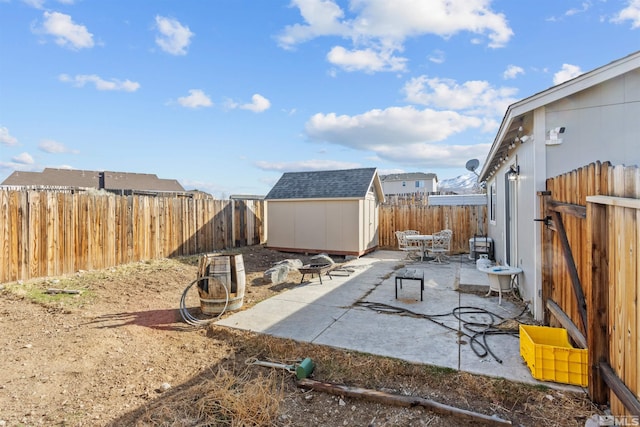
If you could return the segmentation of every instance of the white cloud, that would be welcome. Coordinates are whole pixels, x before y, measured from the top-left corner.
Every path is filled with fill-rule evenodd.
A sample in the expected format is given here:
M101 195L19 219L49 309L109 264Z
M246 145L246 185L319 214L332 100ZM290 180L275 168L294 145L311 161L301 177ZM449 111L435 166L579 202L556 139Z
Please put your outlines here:
M37 9L43 9L44 4L46 0L22 0L22 2L29 6L34 8Z
M584 73L579 66L568 64L563 64L562 69L554 74L553 80L553 84L557 85L572 79Z
M58 45L75 49L90 48L94 46L93 36L84 25L80 25L73 22L71 16L57 12L44 12L44 22L40 31L55 37L55 41Z
M359 50L348 50L340 46L334 46L327 55L328 61L333 64L342 68L347 71L363 71L367 72L382 71L404 71L406 67L407 58L393 56L391 51L377 51L370 48Z
M16 163L26 165L30 165L34 164L34 160L32 156L29 154L25 152L24 152L20 154L19 155L12 158L12 161Z
M10 134L8 128L4 127L0 127L0 143L4 145L13 146L18 144L18 140Z
M23 0L21 1L31 7L38 9L43 9L45 4L46 0ZM57 2L62 4L71 5L75 3L75 0L56 0L59 1ZM9 1L11 0L7 0L5 1Z
M565 14L567 16L571 16L587 12L591 7L591 2L582 2L580 6L582 7L578 8L573 8L566 11Z
M509 105L516 101L514 97L518 89L506 87L494 88L488 81L469 81L459 84L454 80L439 78L429 78L423 75L412 79L406 83L403 89L406 95L406 100L411 103L440 108L459 110L463 110L470 114L483 115L497 115L501 116Z
M490 150L491 144L461 145L451 145L423 144L415 143L404 147L400 150L393 146L387 146L383 147L377 151L378 155L385 160L428 169L434 168L461 167L471 158L485 158Z
M213 105L211 100L202 90L196 89L191 89L188 96L178 98L178 102L181 106L189 108L209 107Z
M69 149L63 144L53 140L42 140L38 146L39 150L49 153L73 153L75 154L79 152Z
M187 26L183 26L180 22L174 19L160 16L156 16L155 20L157 29L160 33L155 40L158 46L165 52L175 55L186 55L187 51L186 50L191 41L192 36L194 35Z
M455 134L471 128L480 128L484 122L479 118L462 115L452 111L437 111L430 109L418 110L412 107L391 107L383 110L372 110L362 114L354 116L318 113L311 117L305 125L306 134L313 140L325 141L355 149L368 150L376 152L386 146L400 147L415 143L434 142L441 141Z
M350 70L381 71L397 71L398 67L404 69L406 59L393 55L397 51L402 51L404 42L407 38L421 36L427 34L434 34L446 39L462 32L474 33L473 43L484 40L490 48L504 47L514 35L504 15L490 10L490 0L396 0L392 2L387 0L360 0L351 2L349 12L354 15L347 18L343 9L333 0L293 0L292 4L300 10L303 23L286 26L278 37L279 45L287 49L317 37L328 36L337 36L351 39L354 48L334 48L327 57L335 64ZM379 61L387 64L383 67L376 65ZM374 64L369 67L362 64Z
M134 92L140 88L140 84L129 80L121 81L117 79L105 80L96 75L76 75L74 78L66 74L62 74L58 77L60 81L73 84L78 87L82 87L88 83L93 83L97 90L121 91Z
M445 62L445 54L443 51L439 50L435 50L428 58L428 60L432 62L437 64L441 64Z
M509 65L503 74L503 78L506 79L515 79L519 74L523 74L525 73L523 68L518 66L513 65Z
M622 23L626 21L631 21L631 28L636 29L640 28L640 0L629 0L628 5L617 14L611 21L617 23Z
M432 109L421 110L408 106L406 107L393 107L382 110L372 110L359 115L316 114L307 121L305 128L307 136L312 140L327 142L357 150L371 152L377 159L425 168L462 167L469 158L484 158L490 149L490 143L452 145L438 143L466 131L475 130L482 132L493 133L500 122L487 116L477 117L452 111L439 111ZM472 98L476 92L471 91L467 96ZM468 101L462 104L473 106L473 102ZM487 98L497 103L495 96Z
M259 94L254 94L252 97L252 102L241 105L239 108L251 111L258 113L265 111L270 108L271 104L268 99Z
M359 163L328 160L322 160L312 159L314 160L309 160L286 162L273 162L261 161L255 162L255 166L262 170L269 171L287 172L296 171L305 171L328 170L351 169L361 167Z
M344 14L343 10L332 0L293 0L291 5L299 9L305 24L296 24L285 27L285 29L278 38L280 45L284 48L289 48L295 45L320 36L326 36L333 35L346 36L351 32L349 25L340 21Z

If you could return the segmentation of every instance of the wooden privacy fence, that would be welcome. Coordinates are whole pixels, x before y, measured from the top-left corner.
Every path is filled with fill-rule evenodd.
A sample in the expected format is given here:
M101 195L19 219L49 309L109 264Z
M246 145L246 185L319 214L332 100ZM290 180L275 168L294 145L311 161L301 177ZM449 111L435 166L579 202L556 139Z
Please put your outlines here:
M395 231L409 229L418 231L422 234L430 234L445 229L453 230L453 236L451 250L455 253L464 253L469 252L469 239L476 234L481 234L486 229L487 219L487 206L434 206L412 205L382 205L380 209L379 222L379 246L384 247L398 247Z
M98 195L87 193L22 191L0 191L0 204L2 211L0 222L0 237L2 244L0 255L0 283L37 277L67 274L84 269L99 269L136 261L202 253L228 248L262 243L264 206L262 201L250 200L225 201L184 197Z
M614 166L597 162L564 175L547 180L547 191L542 194L542 208L547 220L543 233L542 292L552 317L548 320L551 325L560 325L568 329L575 342L588 348L589 370L589 394L596 403L610 403L612 413L617 416L640 416L640 403L638 399L640 388L639 334L640 318L637 309L637 299L640 294L640 170L635 166Z

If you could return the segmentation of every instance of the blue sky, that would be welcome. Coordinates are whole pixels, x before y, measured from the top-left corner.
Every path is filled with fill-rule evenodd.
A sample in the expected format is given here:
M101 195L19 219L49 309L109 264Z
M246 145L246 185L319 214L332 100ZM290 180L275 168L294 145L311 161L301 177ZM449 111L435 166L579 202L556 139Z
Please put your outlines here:
M437 0L214 0L0 0L0 182L16 170L39 171L46 167L149 173L225 198L233 194L266 194L283 172L375 167L382 173L433 172L441 181L467 173L463 165L471 158L484 160L508 105L640 49L640 0L541 1Z

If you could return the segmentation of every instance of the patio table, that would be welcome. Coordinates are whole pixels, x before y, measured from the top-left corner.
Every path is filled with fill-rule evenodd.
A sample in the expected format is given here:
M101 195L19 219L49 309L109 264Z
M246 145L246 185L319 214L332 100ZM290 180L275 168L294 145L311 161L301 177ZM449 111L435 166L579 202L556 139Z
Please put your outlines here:
M406 268L402 268L396 272L395 281L395 294L396 300L398 297L398 284L401 290L402 288L402 280L414 280L420 282L420 301L423 301L424 281L424 271L421 269Z
M503 266L490 266L486 267L478 267L479 270L488 274L490 286L489 291L486 296L489 296L493 292L498 292L499 296L499 305L501 305L502 291L508 292L507 291L513 292L512 282L516 278L518 274L522 273L522 269L517 267Z
M406 235L405 238L408 241L416 241L420 242L421 248L421 261L425 260L424 259L427 248L427 244L433 240L433 235L424 235L418 234L416 235Z

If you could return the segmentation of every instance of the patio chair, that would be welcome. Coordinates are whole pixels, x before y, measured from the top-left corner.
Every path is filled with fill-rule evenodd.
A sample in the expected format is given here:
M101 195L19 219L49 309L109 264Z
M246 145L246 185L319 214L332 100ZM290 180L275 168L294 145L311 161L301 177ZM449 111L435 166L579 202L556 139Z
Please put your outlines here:
M450 250L451 239L452 233L446 230L444 230L433 234L433 238L431 241L431 245L427 248L427 252L433 257L433 261L439 263L448 262L448 254Z
M419 242L410 242L406 239L407 231L397 231L395 232L398 242L398 248L403 251L407 252L407 256L410 257L412 256L412 253L422 253L422 249Z

